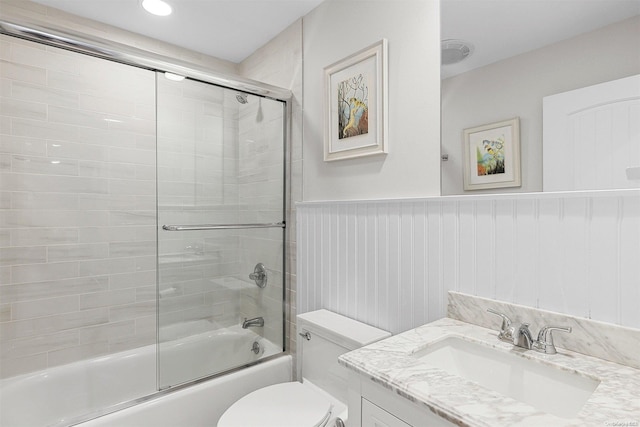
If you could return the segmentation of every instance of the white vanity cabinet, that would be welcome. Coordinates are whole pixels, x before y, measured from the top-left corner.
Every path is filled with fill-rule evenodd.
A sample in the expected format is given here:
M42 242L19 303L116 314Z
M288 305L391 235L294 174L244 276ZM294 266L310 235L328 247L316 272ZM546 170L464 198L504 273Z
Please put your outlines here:
M348 427L455 427L453 424L431 412L427 407L411 401L359 374L350 371L349 376L349 398L348 402L349 408Z

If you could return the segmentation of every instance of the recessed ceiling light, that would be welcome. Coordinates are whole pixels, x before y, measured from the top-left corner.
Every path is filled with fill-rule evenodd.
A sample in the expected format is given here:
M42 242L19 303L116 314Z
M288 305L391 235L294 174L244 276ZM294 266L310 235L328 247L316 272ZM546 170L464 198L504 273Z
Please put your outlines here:
M171 14L172 10L171 6L167 3L161 0L142 0L142 5L145 10L152 14L159 16L167 16Z
M181 81L185 79L185 76L183 76L176 74L168 72L163 73L168 80L177 81Z

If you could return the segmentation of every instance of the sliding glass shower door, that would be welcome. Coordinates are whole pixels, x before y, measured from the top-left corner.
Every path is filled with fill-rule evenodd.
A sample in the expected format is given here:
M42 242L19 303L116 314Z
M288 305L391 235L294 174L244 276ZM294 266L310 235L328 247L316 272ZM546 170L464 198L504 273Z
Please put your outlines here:
M285 103L188 79L177 81L157 73L158 276L159 386L164 388L226 371L283 351L284 228L284 137Z
M15 26L2 20L0 39L0 289L0 425L72 425L164 395L156 391L247 365L283 352L285 103L188 79L178 82L152 70L166 65L132 48L121 52L102 42ZM221 84L243 84L193 69L189 71ZM283 91L265 88L265 92L283 97Z
M156 392L156 185L155 72L0 34L0 237L0 425L45 425L62 424Z

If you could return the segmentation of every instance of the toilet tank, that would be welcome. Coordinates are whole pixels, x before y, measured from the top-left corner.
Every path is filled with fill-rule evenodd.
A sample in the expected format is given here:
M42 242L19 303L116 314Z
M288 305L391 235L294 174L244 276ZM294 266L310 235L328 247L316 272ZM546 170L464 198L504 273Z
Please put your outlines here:
M342 402L347 402L347 369L338 364L338 356L392 335L388 332L324 309L298 315L297 330L299 334L309 333L308 340L298 334L299 350L299 357L303 381L308 381L322 389Z

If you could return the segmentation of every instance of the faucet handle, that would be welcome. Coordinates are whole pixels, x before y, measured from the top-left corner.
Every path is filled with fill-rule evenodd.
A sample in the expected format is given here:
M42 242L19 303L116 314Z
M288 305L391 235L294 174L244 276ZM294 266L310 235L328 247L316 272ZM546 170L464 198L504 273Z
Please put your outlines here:
M514 328L511 326L511 322L510 318L506 315L488 307L487 312L500 316L502 319L501 329L497 337L501 340L512 343L514 338L513 337Z
M556 330L569 333L573 332L571 327L566 327L544 326L539 332L537 340L533 346L535 350L547 354L556 354L557 352L554 344L552 332Z

